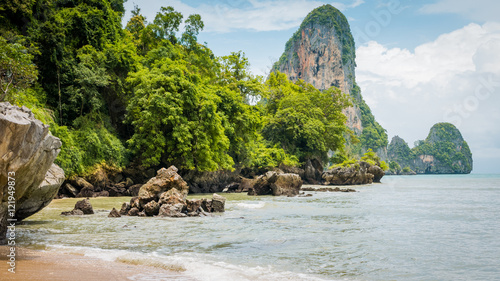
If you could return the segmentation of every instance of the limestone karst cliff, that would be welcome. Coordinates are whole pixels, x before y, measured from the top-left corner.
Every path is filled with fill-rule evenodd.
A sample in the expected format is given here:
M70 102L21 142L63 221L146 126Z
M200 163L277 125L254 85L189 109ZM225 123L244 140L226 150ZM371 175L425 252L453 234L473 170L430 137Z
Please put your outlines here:
M388 146L388 160L397 163L401 169L408 168L419 174L466 174L472 172L473 164L472 154L468 145L459 131L453 124L447 123L437 123L431 129L426 139L419 141L415 147L410 149L405 141L396 135ZM392 164L393 169L392 173L398 173L397 169L393 168L397 165Z
M352 97L353 106L344 110L349 128L356 134L361 141L361 145L351 147L355 153L360 153L362 149L370 148L377 152L384 159L388 142L386 132L375 119L370 109L361 96L361 92L355 81L355 45L347 19L339 10L330 5L323 5L309 13L298 30L286 44L284 52L278 61L273 65L273 71L279 71L285 73L293 81L301 79L321 90L334 86L339 88L345 93Z

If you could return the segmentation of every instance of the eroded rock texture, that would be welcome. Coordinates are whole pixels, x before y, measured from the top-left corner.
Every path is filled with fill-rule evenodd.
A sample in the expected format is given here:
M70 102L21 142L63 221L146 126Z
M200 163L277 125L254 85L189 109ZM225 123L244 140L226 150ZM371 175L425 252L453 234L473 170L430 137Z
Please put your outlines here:
M9 103L0 103L0 233L0 238L4 243L7 224L7 219L15 219L19 221L37 212L50 203L64 180L64 171L53 163L60 151L61 141L49 133L49 126L36 119L31 111L25 107L20 108ZM9 209L9 201L14 202L15 208Z

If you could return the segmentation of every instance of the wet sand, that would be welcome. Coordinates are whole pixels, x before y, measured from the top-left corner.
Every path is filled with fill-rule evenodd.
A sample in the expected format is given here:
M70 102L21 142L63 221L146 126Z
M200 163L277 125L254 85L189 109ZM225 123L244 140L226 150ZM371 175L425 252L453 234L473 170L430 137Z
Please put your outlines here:
M16 264L15 273L8 272L9 266L8 261L9 248L5 246L0 246L0 280L66 280L81 281L98 280L185 280L194 280L185 276L181 273L148 266L127 264L118 262L106 261L96 258L70 254L60 253L53 251L39 251L23 248L16 248Z

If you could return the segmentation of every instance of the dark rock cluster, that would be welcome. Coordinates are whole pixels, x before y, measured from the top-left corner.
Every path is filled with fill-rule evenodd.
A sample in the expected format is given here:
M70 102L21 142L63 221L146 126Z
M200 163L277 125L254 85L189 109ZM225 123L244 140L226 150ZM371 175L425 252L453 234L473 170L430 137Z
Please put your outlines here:
M138 196L133 197L129 202L124 202L118 215L139 216L183 217L192 216L199 216L203 214L214 212L225 212L225 198L214 193L212 199L186 199L189 189L188 185L178 173L176 166L171 166L167 169L163 168L157 171L157 175L151 179L139 189Z

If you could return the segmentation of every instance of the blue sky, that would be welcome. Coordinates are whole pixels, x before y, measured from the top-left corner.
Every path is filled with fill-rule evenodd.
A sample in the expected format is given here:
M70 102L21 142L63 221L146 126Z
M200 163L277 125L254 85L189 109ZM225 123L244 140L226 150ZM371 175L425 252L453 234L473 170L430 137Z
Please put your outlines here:
M331 4L343 12L348 19L357 47L357 81L361 88L363 96L371 108L376 118L387 131L390 138L395 135L403 137L411 147L416 140L425 138L434 123L446 121L456 124L470 145L474 158L474 173L500 173L500 78L500 1L492 0L412 0L339 0L335 1L281 0L270 1L256 0L223 0L211 1L189 0L151 0L134 2L150 22L162 6L172 6L186 16L195 13L201 14L206 29L199 35L199 42L206 42L218 57L240 49L248 56L253 74L267 75L272 64L282 54L286 42L297 29L304 17L313 9L324 4ZM124 23L128 20L134 1L126 2L127 13L124 18Z

